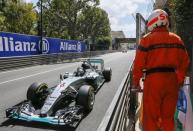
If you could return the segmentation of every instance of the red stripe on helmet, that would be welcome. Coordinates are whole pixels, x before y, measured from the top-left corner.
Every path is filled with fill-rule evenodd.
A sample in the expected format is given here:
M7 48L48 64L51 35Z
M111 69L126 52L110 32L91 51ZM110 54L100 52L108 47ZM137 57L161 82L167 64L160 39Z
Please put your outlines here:
M156 18L152 19L150 22L149 21L147 25L148 27L153 24L157 21L159 20L157 16Z

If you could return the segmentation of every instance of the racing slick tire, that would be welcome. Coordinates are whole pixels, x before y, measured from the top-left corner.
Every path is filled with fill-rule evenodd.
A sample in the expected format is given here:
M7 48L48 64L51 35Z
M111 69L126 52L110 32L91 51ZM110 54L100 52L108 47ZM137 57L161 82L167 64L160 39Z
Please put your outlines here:
M30 100L33 106L37 107L41 106L41 105L45 99L46 89L47 91L48 85L45 83L41 83L41 84L34 82L36 83L32 83L29 87L27 91L27 100Z
M94 88L92 86L88 85L85 85L81 86L78 92L77 101L76 99L76 104L79 105L83 106L85 110L86 111L90 112L93 108L95 99Z
M105 81L111 81L112 72L111 68L106 68L105 70L104 68L103 75L105 79Z

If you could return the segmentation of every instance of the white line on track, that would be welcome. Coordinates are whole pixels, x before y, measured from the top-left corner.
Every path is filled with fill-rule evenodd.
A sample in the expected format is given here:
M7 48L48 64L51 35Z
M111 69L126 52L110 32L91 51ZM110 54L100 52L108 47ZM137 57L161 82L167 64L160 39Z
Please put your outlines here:
M43 74L54 71L62 69L67 67L71 67L73 65L68 65L63 67L62 67L51 70L46 71L34 74L26 76L21 77L14 79L2 82L0 82L0 85L3 84L15 81L19 80L24 79L35 76L42 74ZM113 60L114 58L115 60L115 57L111 57L111 58L105 61L105 63L107 63ZM99 57L94 57L97 58ZM16 69L15 71L17 71ZM8 70L7 72L9 72ZM10 70L10 72L11 72L11 71ZM6 72L5 71L5 73L6 73Z
M20 68L12 70L7 70L0 72L0 74L10 73L11 72L12 73L13 72L27 70L32 68L36 68L40 66L38 64L37 66L33 66L29 67Z
M43 74L54 71L59 70L65 68L70 67L73 65L70 65L66 66L58 68L51 70L38 73L31 75L26 76L14 79L6 81L0 83L0 85L3 84L10 82L11 82L19 80L24 79L35 76L42 74Z

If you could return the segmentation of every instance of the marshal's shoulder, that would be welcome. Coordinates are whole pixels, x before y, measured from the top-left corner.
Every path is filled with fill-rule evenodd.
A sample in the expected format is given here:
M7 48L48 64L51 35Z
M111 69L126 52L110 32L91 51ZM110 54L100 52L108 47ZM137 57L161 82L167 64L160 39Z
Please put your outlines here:
M146 34L142 37L144 38L148 37L151 33L152 32L150 32Z

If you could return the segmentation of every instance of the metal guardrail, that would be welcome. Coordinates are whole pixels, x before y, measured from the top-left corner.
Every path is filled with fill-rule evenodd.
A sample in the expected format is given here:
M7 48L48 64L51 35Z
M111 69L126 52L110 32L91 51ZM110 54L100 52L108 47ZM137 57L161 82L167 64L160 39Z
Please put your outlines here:
M0 58L0 71L7 70L15 68L19 68L24 67L38 65L49 64L61 62L69 62L74 60L78 58L83 58L95 56L104 54L109 53L118 52L113 50L109 50L107 51L95 51L80 53L72 53L54 54L36 55L32 56L20 57L6 57Z
M131 65L128 72L127 73L117 91L101 123L97 131L135 131L135 112L137 108L137 95L135 92L131 92L130 89L132 75L131 73L132 65Z

